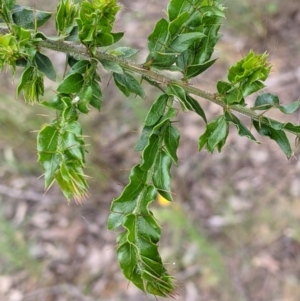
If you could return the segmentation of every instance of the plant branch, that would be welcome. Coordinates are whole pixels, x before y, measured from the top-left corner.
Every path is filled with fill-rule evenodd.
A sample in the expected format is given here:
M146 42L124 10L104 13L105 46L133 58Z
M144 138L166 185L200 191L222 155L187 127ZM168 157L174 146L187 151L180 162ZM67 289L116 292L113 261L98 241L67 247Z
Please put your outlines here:
M183 88L187 93L191 93L216 104L220 106L227 111L234 111L239 113L263 124L269 125L270 122L279 122L270 118L262 118L262 115L251 109L238 105L228 105L224 102L219 94L215 93L210 93L195 87L184 81L180 80L176 80L156 72L149 70L142 65L109 54L101 51L97 51L95 57L98 60L104 60L116 63L125 70L139 74L157 84L157 86L162 87L175 84ZM89 52L87 48L82 45L73 42L55 41L49 39L38 42L38 47L50 49L58 52L62 52L76 57L74 58L91 60L93 57ZM8 29L0 28L0 34L5 34L9 32ZM297 136L300 135L296 132L286 128L285 130Z
M220 106L225 110L230 111L234 111L250 118L263 124L269 125L270 122L279 122L270 118L262 118L262 115L251 109L238 105L234 105L228 106L217 93L210 93L190 85L189 83L179 80L175 80L169 77L147 69L141 64L134 63L130 61L103 52L97 51L95 58L101 61L101 60L105 60L117 63L121 67L125 70L137 73L154 82L161 87L175 84L183 88L187 93L191 93L216 104ZM45 40L40 42L38 46L61 52L68 53L76 57L83 59L92 59L92 56L84 46L80 45L76 45L73 43L58 41ZM285 129L289 132L297 136L300 136L296 131Z

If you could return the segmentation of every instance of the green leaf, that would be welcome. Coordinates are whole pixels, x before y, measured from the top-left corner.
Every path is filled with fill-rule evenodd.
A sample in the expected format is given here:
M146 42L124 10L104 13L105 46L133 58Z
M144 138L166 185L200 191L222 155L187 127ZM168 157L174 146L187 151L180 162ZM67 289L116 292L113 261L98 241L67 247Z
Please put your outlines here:
M139 165L135 165L132 169L129 177L130 181L128 185L124 189L121 195L116 199L114 199L111 208L111 213L108 219L108 229L112 230L116 228L121 225L124 215L127 211L124 211L128 205L130 210L129 211L130 212L131 204L143 189L144 189L147 176L147 171L142 170ZM125 209L121 211L118 210L119 203L125 204Z
M175 63L176 59L176 54L172 53L167 53L151 52L148 57L148 60L144 65L145 68L148 68L148 65L156 68L157 69L163 69L170 70L174 67L172 65Z
M185 90L181 87L175 84L171 85L169 85L166 91L167 94L170 95L175 96L179 101L181 105L183 111L186 112L187 112L190 107L190 105L187 100L186 98L186 94Z
M57 129L52 125L45 125L39 133L37 137L37 144L38 156L39 154L38 160L44 168L45 187L48 188L53 183L56 170L59 168L60 160L60 156L58 152L57 152L59 140L59 133Z
M222 115L214 120L207 124L205 133L199 138L199 145L198 147L199 151L206 145L207 152L208 151L212 153L217 146L219 152L220 152L226 141L226 139L228 135L228 131L229 127L225 117L226 116Z
M256 54L252 51L250 51L247 56L246 56L241 60L229 69L228 74L228 80L234 84L243 81L247 80L249 85L256 81L265 81L268 76L271 68L268 63L267 60L268 55L266 53L259 55Z
M175 127L170 123L168 127L166 129L164 133L164 139L165 147L166 151L175 164L179 163L178 162L178 158L176 153L177 151L178 145L179 147L180 134L177 128Z
M160 142L159 138L157 135L153 134L150 138L148 144L143 151L142 157L142 161L140 165L140 168L145 171L149 170L152 166L155 160L160 147L159 141Z
M149 110L144 123L145 123L146 126L152 126L156 124L163 114L165 110L169 97L167 94L162 94L156 99Z
M39 104L45 107L53 109L58 111L62 111L64 106L62 100L61 102L61 97L59 95L55 95L52 99L48 101L44 101Z
M148 48L150 52L164 52L163 50L167 41L168 33L168 28L169 24L167 20L166 19L162 19L157 22L153 32L149 35L148 40Z
M153 127L145 126L144 127L142 131L142 134L137 143L134 149L136 151L143 151L146 146L147 146L149 137L151 134L153 130Z
M224 98L223 98L225 103L232 105L233 104L243 104L244 100L242 92L238 87L233 87L231 90L226 93Z
M252 134L247 128L234 114L226 112L225 115L226 121L229 121L233 123L236 127L240 136L244 136L252 141L257 142L258 144L258 142Z
M152 133L153 133L158 130L171 119L177 115L177 113L176 109L175 109L171 107L164 115L162 119L160 119L158 123L153 127Z
M121 39L124 35L124 32L120 32L114 33L111 32L110 34L113 38L113 43L116 43L121 40Z
M233 85L227 82L223 81L218 81L217 84L217 89L219 93L223 95L225 94L229 91L234 87Z
M92 86L88 85L85 85L79 93L78 95L79 99L78 106L79 111L86 114L90 111L89 110L88 106L91 101L93 97L93 90Z
M177 53L181 53L188 49L195 41L200 40L206 36L202 33L196 33L187 33L181 34L176 38L172 41L172 43L168 46L168 50Z
M125 243L120 245L117 250L117 255L120 266L123 272L125 277L131 281L139 288L144 291L144 282L140 274L139 268L137 263L138 253L136 246L128 242Z
M300 135L300 125L296 124L298 125L296 125L290 122L284 124L284 129L294 133L298 135L299 137Z
M154 168L154 172L152 178L154 187L158 190L159 194L163 196L166 200L173 201L170 189L170 183L171 179L170 170L172 162L171 158L165 151L161 150L158 155L155 162Z
M20 79L20 82L17 88L17 93L18 95L22 89L25 102L27 102L31 104L35 104L36 103L40 100L40 95L41 97L44 93L44 86L43 77L41 73L37 71L37 69L31 66L29 66L24 70Z
M254 81L253 83L249 83L247 80L240 85L240 88L242 92L243 97L245 97L254 93L264 88L266 86L260 81Z
M295 101L290 104L286 105L282 105L278 106L279 110L285 114L291 114L295 112L299 107L300 105L300 101Z
M142 217L145 218L148 222L150 225L149 218L152 218L154 222L154 220L152 217L152 215L148 208L150 204L151 203L157 199L157 192L156 188L152 185L148 185L145 189L144 192L142 202L139 203L139 211L143 214L138 217ZM155 223L154 228L158 228L157 229L156 233L158 234L152 237L153 242L158 242L159 238L160 237L156 236L159 235L160 231L159 227L155 221Z
M118 48L108 51L109 54L112 55L123 58L129 58L133 56L139 52L139 50L128 47L118 47Z
M189 110L193 111L203 118L203 119L207 124L207 119L205 113L205 112L200 105L199 102L189 95L186 95L186 99L188 104L189 104Z
M78 4L76 4L71 0L62 0L58 2L57 12L55 18L56 25L56 29L59 35L63 35L65 36L71 33L75 25L75 18L77 17L78 13Z
M36 32L34 35L33 41L36 42L48 40L53 41L58 41L62 40L62 37L54 36L48 36L46 35L42 32Z
M72 93L76 93L80 91L83 85L84 79L82 75L78 73L73 73L69 75L68 75L58 87L57 90L59 93L68 94Z
M33 73L34 67L30 66L26 67L28 68L25 68L21 75L18 86L17 87L17 96L19 95L21 91L25 86L31 79L33 75Z
M128 73L125 72L122 74L113 73L113 76L116 84L119 89L128 97L130 93L133 93L140 96L142 98L146 97L145 96L145 94L140 84L133 76Z
M46 23L51 16L52 14L48 12L42 11L41 11L24 6L20 6L16 5L12 11L12 16L14 23L26 29L35 29L35 26L39 27Z
M179 35L181 32L183 28L184 23L188 20L189 16L189 14L188 12L184 12L181 14L175 19L170 22L168 27L168 31L171 38L173 38Z
M277 95L269 93L265 93L258 96L255 101L253 109L258 110L267 110L273 107L277 107L279 104L279 99Z
M51 80L54 81L56 80L56 73L52 64L51 60L46 56L39 52L36 52L35 56L34 57L34 62L40 72L41 72Z
M123 74L123 69L119 66L120 65L116 63L111 61L104 60L100 60L101 65L102 63L103 68L110 72L121 74Z
M213 59L201 64L193 65L188 66L187 71L186 69L185 78L187 79L191 79L189 78L195 77L200 74L202 73L214 64L217 59Z
M93 81L91 84L91 85L93 92L93 96L89 104L100 111L101 110L102 100L102 94L100 86L96 81Z
M189 11L189 9L192 5L189 1L181 0L171 0L168 5L167 12L168 10L168 14L170 21L172 21L178 17L182 12Z
M93 39L95 46L100 47L104 47L109 46L113 44L114 44L114 37L109 33L98 33L96 37L96 38Z
M11 10L14 8L15 4L16 1L14 0L3 0L0 2L4 1L5 4L8 9Z
M78 73L82 74L86 73L89 68L91 67L91 63L87 60L81 60L79 61L75 61L77 62L72 65L71 66L71 71L70 69L69 74L72 73Z
M201 13L203 13L206 17L209 16L216 16L221 18L225 18L224 9L223 7L220 8L215 6L209 5L207 6L202 6L201 9Z
M267 136L271 139L275 141L284 153L288 159L292 156L292 150L288 139L284 131L282 130L276 130L273 128L265 124L261 124L258 122L253 120L253 124L258 133L263 136Z

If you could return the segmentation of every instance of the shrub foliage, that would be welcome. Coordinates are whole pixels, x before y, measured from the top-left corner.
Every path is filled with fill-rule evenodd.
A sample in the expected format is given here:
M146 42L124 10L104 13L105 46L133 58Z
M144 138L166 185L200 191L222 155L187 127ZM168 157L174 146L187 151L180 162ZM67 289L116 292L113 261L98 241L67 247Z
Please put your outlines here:
M80 114L88 114L91 109L101 110L102 102L100 65L111 74L116 87L127 97L131 94L144 98L143 81L157 88L160 93L153 103L145 119L141 136L134 149L142 154L140 163L132 167L129 177L129 183L120 195L112 201L108 224L109 230L123 229L117 239L117 258L125 277L145 292L163 297L175 295L174 279L168 274L158 251L161 229L149 207L159 194L169 201L173 201L170 167L178 164L177 150L180 139L180 134L173 121L178 113L177 103L183 112L194 111L207 126L199 138L199 151L205 148L208 152L221 151L226 142L231 123L236 127L239 135L257 142L255 137L239 118L239 114L248 116L258 134L268 137L276 142L288 159L294 154L286 133L294 134L297 145L299 141L300 126L287 122L282 122L266 117L265 113L272 109L278 109L284 114L291 114L299 108L299 100L287 105L281 104L277 96L262 90L271 68L267 53L257 54L251 51L228 70L227 81L221 80L216 83L216 93L209 93L190 85L189 81L198 76L213 65L216 59L212 57L215 46L220 37L219 31L225 12L222 1L212 0L170 0L164 17L158 21L148 39L148 57L143 64L133 63L132 58L139 51L129 47L114 45L123 38L123 32L114 32L115 17L120 8L116 0L83 0L76 4L71 0L59 0L55 14L56 36L48 36L38 29L51 18L51 13L16 4L14 0L0 0L0 70L8 66L14 76L17 67L23 69L17 88L17 95L23 93L24 101L30 104L39 104L55 112L53 121L43 126L37 137L38 160L44 169L45 190L56 182L67 199L75 198L79 203L88 196L88 182L84 171L86 150L80 119ZM43 52L43 48L66 53L67 72L58 84L53 99L44 99L44 76L56 82L56 72L50 59ZM221 106L224 113L208 122L204 109L196 99L195 95ZM160 71L181 72L182 80L175 80L166 76ZM247 103L247 97L260 91L253 105Z

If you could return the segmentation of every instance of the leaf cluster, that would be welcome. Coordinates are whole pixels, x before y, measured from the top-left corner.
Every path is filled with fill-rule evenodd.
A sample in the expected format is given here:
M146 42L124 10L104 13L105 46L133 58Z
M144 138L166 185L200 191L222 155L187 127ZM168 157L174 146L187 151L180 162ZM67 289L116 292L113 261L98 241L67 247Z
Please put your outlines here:
M205 148L208 152L221 151L226 143L231 123L235 126L239 135L258 142L247 125L240 120L235 112L248 116L258 134L274 140L289 159L294 153L285 132L296 134L296 143L299 143L300 127L289 122L282 123L266 116L270 109L277 109L284 114L291 114L299 108L299 100L284 106L275 94L261 92L271 69L266 53L258 54L251 51L228 70L227 81L221 80L216 83L216 93L212 94L191 86L189 80L199 75L212 66L216 59L212 57L215 46L220 37L219 31L224 15L224 7L216 0L170 0L166 12L166 17L158 21L148 39L149 53L145 63L141 65L129 61L139 51L129 47L114 47L124 34L113 30L116 15L120 8L116 0L84 0L76 4L71 0L59 0L55 14L56 36L50 37L39 31L39 27L48 21L52 14L16 4L14 0L0 0L0 58L0 70L9 65L14 75L17 66L23 68L17 89L18 96L22 91L25 101L31 104L37 103L55 112L55 118L41 129L37 137L38 160L44 169L45 189L49 189L55 181L67 199L75 198L79 203L88 196L88 181L84 172L85 164L86 145L80 121L80 114L88 114L92 107L100 112L102 105L101 74L104 70L110 73L117 88L127 97L131 94L146 98L142 83L146 81L160 91L146 115L140 137L134 150L140 153L140 162L131 169L129 182L120 195L112 201L108 224L109 230L122 229L117 239L117 257L124 276L142 290L158 296L175 296L176 285L163 264L158 248L161 230L150 208L150 204L160 195L169 201L173 201L170 166L178 164L177 150L180 140L180 134L174 122L179 111L196 113L204 122L206 128L199 138L198 147L199 151ZM47 100L43 99L44 89L44 76L55 82L57 75L50 58L41 52L44 47L66 53L66 70L57 86L54 97ZM204 110L194 95L204 98L223 107L223 113L208 121ZM177 81L162 74L160 70L181 72L182 79ZM253 104L247 104L247 96L260 92ZM142 75L139 81L136 74Z
M156 25L149 37L148 47L150 52L144 65L147 67L154 67L158 69L175 70L180 71L183 75L183 79L187 80L202 73L214 63L216 59L210 60L216 43L220 37L218 33L221 24L221 20L224 16L224 7L217 1L203 1L191 0L187 1L175 0L171 0L168 6L167 11L168 19L162 18Z

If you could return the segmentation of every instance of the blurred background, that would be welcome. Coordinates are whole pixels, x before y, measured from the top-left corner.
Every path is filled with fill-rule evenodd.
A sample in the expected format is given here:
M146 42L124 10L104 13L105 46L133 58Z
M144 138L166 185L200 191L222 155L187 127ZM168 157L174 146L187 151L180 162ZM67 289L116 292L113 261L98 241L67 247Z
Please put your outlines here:
M158 93L145 84L147 98L143 100L133 97L128 100L116 89L107 74L102 75L103 105L101 113L93 111L82 117L84 132L88 136L87 172L92 178L89 182L92 191L89 199L81 206L73 202L68 204L57 187L52 187L44 196L42 170L37 162L36 147L36 131L53 118L42 107L25 105L21 96L15 99L15 90L18 80L18 73L13 83L10 73L2 72L0 81L0 300L11 301L95 301L126 301L155 300L154 296L146 296L127 281L121 273L116 260L116 234L106 230L106 223L111 200L119 194L127 183L129 169L140 160L140 154L133 151L147 110ZM204 123L193 113L179 113L177 125L181 133L181 145L178 151L180 162L178 167L171 170L174 178L172 185L175 202L171 204L157 203L151 207L162 228L161 253L169 271L177 280L178 292L177 301L300 301L300 169L299 152L295 151L295 157L288 161L274 142L258 137L262 144L258 145L238 136L234 127L221 154L197 153L197 141L204 129ZM192 84L213 92L217 80L225 78L228 67L248 53L250 49L260 52L268 51L273 68L265 90L278 94L282 103L287 104L298 99L300 95L300 13L299 0L280 1L254 0L223 0L228 10L220 41L214 55L220 59ZM140 49L138 61L143 62L147 54L147 37L151 32L156 21L163 16L168 1L142 0L137 1L121 0L122 7L115 29L126 33L121 45ZM23 1L17 4L34 5L37 9L55 11L56 1ZM44 52L53 58L59 78L63 73L64 56L58 53ZM210 120L220 113L219 107L199 99ZM47 80L44 100L52 97L56 84ZM45 29L50 34L54 34L54 19ZM299 123L300 117L297 113L288 120ZM272 116L285 120L278 112Z

